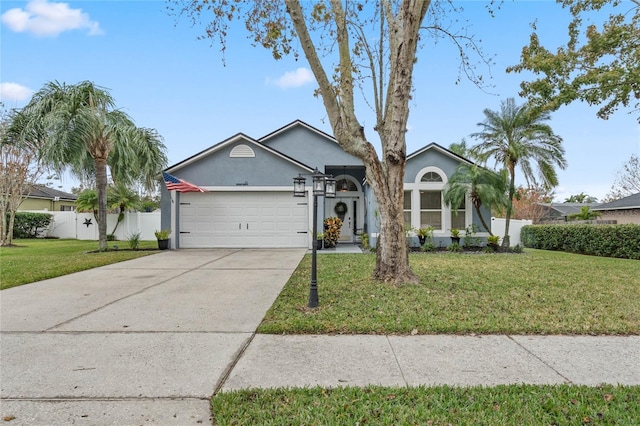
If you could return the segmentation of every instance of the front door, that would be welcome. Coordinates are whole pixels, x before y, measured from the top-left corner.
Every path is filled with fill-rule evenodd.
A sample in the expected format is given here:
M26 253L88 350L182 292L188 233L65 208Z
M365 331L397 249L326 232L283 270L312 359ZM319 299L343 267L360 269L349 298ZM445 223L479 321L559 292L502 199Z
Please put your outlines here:
M342 197L338 196L335 198L327 198L326 200L327 204L325 217L339 217L342 221L342 226L340 232L339 242L348 243L354 243L355 226L354 217L355 217L354 206L354 197Z

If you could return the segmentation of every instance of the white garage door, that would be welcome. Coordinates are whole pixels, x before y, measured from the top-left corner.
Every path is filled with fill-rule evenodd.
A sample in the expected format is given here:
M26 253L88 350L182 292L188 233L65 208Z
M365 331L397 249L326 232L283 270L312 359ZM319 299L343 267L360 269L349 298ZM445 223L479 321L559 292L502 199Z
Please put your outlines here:
M209 192L205 193L184 193L180 195L179 216L179 240L180 248L219 248L304 247L308 247L308 208L306 200L302 198L294 198L291 192Z

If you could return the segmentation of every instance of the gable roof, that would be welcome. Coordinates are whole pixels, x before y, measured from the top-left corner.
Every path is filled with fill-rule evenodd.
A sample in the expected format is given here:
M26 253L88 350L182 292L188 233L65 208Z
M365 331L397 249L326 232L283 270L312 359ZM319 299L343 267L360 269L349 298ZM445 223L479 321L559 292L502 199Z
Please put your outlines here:
M412 153L407 156L407 161L427 151L432 149L440 152L458 161L464 162L471 165L475 164L469 160L434 142L432 142L420 149Z
M265 143L270 139L279 135L295 127L301 126L333 142L338 143L336 139L331 135L318 129L299 119L296 120L266 135L258 139L260 143Z
M207 157L231 144L241 141L251 144L261 149L265 150L294 164L312 173L313 168L294 159L242 133L239 133L231 137L196 154L180 162L165 169L166 172L172 173L192 163Z
M40 199L55 200L57 197L59 200L70 201L77 201L77 195L61 191L42 185L38 184L33 184L29 189L29 191L22 194L28 198L36 199Z
M634 209L640 209L640 193L636 193L626 197L607 203L600 204L591 209L600 211L605 210L611 210Z

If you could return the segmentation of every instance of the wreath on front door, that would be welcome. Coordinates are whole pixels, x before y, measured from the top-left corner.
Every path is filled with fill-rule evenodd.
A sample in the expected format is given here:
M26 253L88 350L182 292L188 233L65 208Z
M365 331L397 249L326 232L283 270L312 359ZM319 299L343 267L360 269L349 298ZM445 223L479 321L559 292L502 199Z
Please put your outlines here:
M334 208L334 212L339 216L343 216L347 213L348 209L346 203L345 203L341 201L337 203Z

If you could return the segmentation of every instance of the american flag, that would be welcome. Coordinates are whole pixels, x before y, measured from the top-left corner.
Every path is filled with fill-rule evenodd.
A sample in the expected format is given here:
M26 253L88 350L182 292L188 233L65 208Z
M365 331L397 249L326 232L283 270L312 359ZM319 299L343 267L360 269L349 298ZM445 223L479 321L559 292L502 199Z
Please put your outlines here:
M193 184L189 183L170 174L163 171L163 178L167 187L168 191L175 190L181 192L206 192L203 189Z

